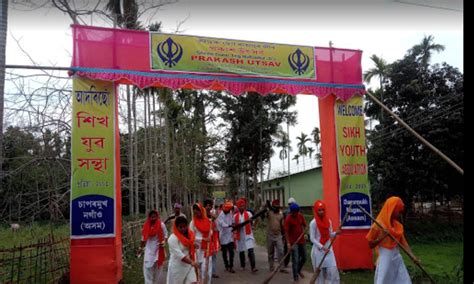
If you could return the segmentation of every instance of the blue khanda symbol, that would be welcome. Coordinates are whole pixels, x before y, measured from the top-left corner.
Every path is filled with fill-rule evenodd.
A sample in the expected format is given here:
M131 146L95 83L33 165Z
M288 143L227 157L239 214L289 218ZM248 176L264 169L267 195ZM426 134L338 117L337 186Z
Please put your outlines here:
M305 55L299 48L294 52L290 54L289 53L288 60L289 64L292 69L296 74L300 75L304 73L307 69L309 66L310 61L309 56Z
M175 66L179 61L181 58L183 54L183 49L180 45L173 41L171 37L168 38L168 39L158 44L157 48L157 52L160 58L164 63L167 66L171 68Z

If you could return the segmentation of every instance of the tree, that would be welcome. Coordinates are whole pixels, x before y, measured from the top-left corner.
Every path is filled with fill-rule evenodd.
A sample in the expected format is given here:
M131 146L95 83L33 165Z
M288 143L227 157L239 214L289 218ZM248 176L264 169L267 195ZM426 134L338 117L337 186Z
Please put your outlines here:
M373 62L375 66L375 67L368 70L369 71L364 72L364 79L368 84L375 77L379 78L380 96L383 102L383 96L384 90L383 85L385 81L385 79L389 73L390 71L390 65L382 58L374 54L370 57ZM380 110L380 119L383 118L383 112L384 111Z
M282 160L283 168L283 172L285 172L285 161L288 157L289 153L289 148L291 148L290 143L290 141L287 133L283 131L283 130L280 126L278 130L278 131L275 136L276 136L277 140L274 145L282 149L280 150L279 154L279 158Z
M427 36L425 36L420 43L412 47L410 51L409 51L411 55L415 56L416 59L422 64L423 68L427 68L433 52L439 52L444 51L445 47L442 45L434 43L434 37L431 35Z
M310 147L308 147L308 153L310 160L311 166L312 168L312 155L315 150L314 148Z
M299 161L300 155L299 154L295 154L293 157L293 160L296 160L297 164L297 169L299 172Z
M303 156L303 169L305 169L305 157L306 157L308 153L308 149L306 145L306 143L311 141L311 139L306 134L302 132L300 136L295 138L298 140L297 146L298 148L298 153L302 158Z
M405 57L392 63L384 85L385 90L383 103L424 137L462 167L464 150L463 141L463 121L464 117L463 104L463 75L456 69L446 64L426 66L426 49L418 45L409 50ZM393 119L387 117L380 120L380 124L367 134L369 145L368 152L369 174L372 196L375 202L380 202L390 195L398 195L404 200L409 209L414 196L419 196L425 200L448 200L454 195L462 195L462 182L457 172L409 133L398 125ZM423 41L430 42L430 46L438 46L430 41Z
M286 111L289 107L295 104L295 98L288 95L270 94L266 96L262 96L256 93L247 93L249 94L238 96L223 96L223 111L221 116L229 126L228 133L225 133L225 154L227 158L225 164L221 165L224 172L230 177L235 174L246 177L246 184L248 180L253 188L253 196L254 202L258 202L259 193L257 176L259 172L263 170L261 161L267 163L271 156L273 143L272 138L278 130L278 126L289 117L294 117L296 113ZM260 204L253 204L257 206Z
M322 163L322 160L320 144L321 141L320 136L320 129L317 127L315 127L312 131L311 133L313 137L313 143L314 143L316 147L315 149L316 153L315 157L319 165L323 164Z
M383 58L376 56L378 55L373 54L370 58L373 62L375 66L375 67L370 69L365 72L364 73L364 79L368 84L374 77L378 77L379 79L380 88L383 89L383 86L384 80L387 76L390 70L390 66Z
M6 47L7 24L8 8L8 1L3 1L0 5L0 13L1 17L0 22L0 191L2 188L1 182L3 178L3 135L4 113L4 93L5 71Z

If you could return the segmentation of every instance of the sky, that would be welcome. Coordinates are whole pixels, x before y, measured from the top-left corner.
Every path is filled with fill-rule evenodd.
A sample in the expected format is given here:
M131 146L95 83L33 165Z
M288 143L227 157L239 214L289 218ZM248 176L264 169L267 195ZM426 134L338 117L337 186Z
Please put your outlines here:
M404 1L382 0L275 0L271 1L253 0L183 0L173 4L165 5L158 11L143 18L145 24L161 20L164 32L174 32L178 29L183 34L244 40L328 47L330 40L336 48L359 49L363 51L362 67L364 71L373 67L369 56L376 54L391 62L401 58L409 48L420 42L425 35L433 35L436 43L444 45L446 50L433 56L431 63L445 62L463 71L463 11L462 0L408 0ZM70 27L71 21L68 16L55 9L30 9L31 4L40 4L46 1L32 0L10 0L7 45L7 64L31 64L30 60L18 47L17 41L36 63L42 65L70 66L72 42ZM298 124L290 129L290 137L296 150L296 136L303 132L309 135L314 127L319 126L317 97L300 95L295 108L298 112ZM277 156L272 159L275 171L281 170L282 163ZM86 17L86 24L91 24L91 19ZM367 87L377 87L375 82Z

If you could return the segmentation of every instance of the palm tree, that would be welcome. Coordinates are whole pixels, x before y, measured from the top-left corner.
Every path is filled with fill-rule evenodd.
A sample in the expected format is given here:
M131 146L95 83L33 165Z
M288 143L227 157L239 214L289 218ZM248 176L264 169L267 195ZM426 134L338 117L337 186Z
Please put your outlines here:
M373 79L371 78L377 77L379 78L380 88L383 89L383 84L384 80L388 74L390 69L390 65L382 58L377 56L378 55L373 54L370 58L373 62L375 66L375 67L370 69L365 72L364 73L364 80L368 83Z
M315 150L314 148L310 147L308 147L308 153L310 160L310 164L312 168L312 155Z
M281 148L281 149L279 153L279 157L282 161L283 165L283 172L285 172L285 160L288 156L289 155L289 151L291 151L290 141L287 133L283 131L282 127L279 127L276 134L274 135L277 140L274 145Z
M320 141L321 143L320 134L320 129L317 127L315 127L312 132L313 140L314 145L315 143L316 149L316 153L315 157L318 162L319 165L321 165L321 156Z
M141 23L138 20L139 15L138 14L138 3L134 0L124 0L122 4L120 0L108 0L106 6L106 10L112 13L114 20L114 28L117 24L117 26L129 29L142 29ZM123 11L121 10L123 5Z
M431 58L432 53L435 52L439 52L444 50L446 48L442 45L433 43L434 37L431 35L428 36L425 36L420 43L414 46L410 49L410 53L419 59L424 69L425 68L426 69Z
M299 154L295 154L293 158L293 160L296 160L297 164L297 171L299 171L299 161L300 155Z
M301 135L302 136L296 137L299 142L297 144L298 149L298 153L303 157L303 167L305 170L305 156L306 156L308 152L308 147L307 149L306 143L311 141L311 140L306 134L302 132Z
M375 67L368 70L368 71L364 72L364 79L368 84L374 77L378 77L381 91L381 100L383 103L383 83L388 75L390 71L390 65L382 58L378 56L374 54L370 57L371 59L375 65ZM380 117L383 118L383 111L381 108L380 113L381 113Z

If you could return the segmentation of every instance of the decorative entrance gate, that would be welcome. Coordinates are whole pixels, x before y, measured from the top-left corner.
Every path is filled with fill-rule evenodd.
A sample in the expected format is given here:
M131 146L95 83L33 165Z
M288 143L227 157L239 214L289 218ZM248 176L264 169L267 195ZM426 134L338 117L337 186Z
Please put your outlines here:
M365 90L362 83L361 50L354 50L277 44L145 32L73 25L74 46L72 68L74 81L73 110L71 216L71 283L113 283L122 279L120 162L116 89L117 84L131 84L140 88L155 87L222 90L237 95L247 92L256 92L262 95L271 93L316 95L319 99L319 105L323 169L323 192L334 227L338 226L350 203L362 204L370 213L371 208L367 176L367 167L362 99ZM339 269L373 268L372 254L364 237L371 222L354 206L334 246Z

